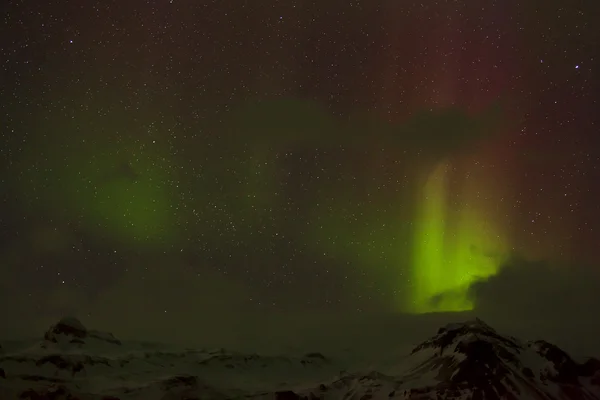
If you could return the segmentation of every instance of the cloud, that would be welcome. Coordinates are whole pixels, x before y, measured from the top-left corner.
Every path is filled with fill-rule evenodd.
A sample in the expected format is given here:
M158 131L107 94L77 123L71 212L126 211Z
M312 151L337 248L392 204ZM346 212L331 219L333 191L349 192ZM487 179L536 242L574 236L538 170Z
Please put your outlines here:
M470 288L470 296L474 301L476 314L498 327L512 331L515 335L546 339L564 346L575 352L586 353L594 352L599 355L600 349L596 338L600 335L600 321L597 316L600 309L600 271L592 266L559 264L540 261L529 261L515 257L505 264L498 274L486 280L474 283Z
M498 274L484 281L477 282L470 287L470 294L475 301L477 309L486 313L535 316L539 318L556 317L571 317L575 314L588 314L590 310L600 310L600 274L595 269L584 266L573 266L552 264L540 261L535 262L515 258L507 263Z

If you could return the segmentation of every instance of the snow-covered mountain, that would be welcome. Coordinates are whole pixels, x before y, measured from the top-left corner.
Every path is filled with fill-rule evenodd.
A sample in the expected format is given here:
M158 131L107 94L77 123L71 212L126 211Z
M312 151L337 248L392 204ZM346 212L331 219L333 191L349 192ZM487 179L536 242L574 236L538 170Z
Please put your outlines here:
M377 364L378 355L374 353L372 367L366 370L346 365L341 361L318 352L297 356L271 356L216 350L179 349L145 343L124 343L108 333L88 330L75 318L66 318L49 328L42 340L22 348L0 348L0 399L61 400L113 400L274 399L451 399L600 399L600 361L592 358L577 362L559 348L542 340L524 343L512 337L502 336L479 319L440 328L436 335L420 344L410 353L394 362Z

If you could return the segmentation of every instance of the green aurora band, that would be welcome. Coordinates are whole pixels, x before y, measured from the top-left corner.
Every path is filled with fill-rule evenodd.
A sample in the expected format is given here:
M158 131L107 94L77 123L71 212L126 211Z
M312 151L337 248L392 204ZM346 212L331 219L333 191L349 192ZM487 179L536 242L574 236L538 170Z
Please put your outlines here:
M172 145L162 139L163 126L132 127L131 135L105 132L116 123L101 121L87 134L67 121L45 121L53 129L24 146L18 168L23 174L19 189L27 209L67 220L96 235L130 245L169 246L190 235L180 227L191 220L198 237L224 239L210 222L221 216L223 223L235 222L235 234L250 236L267 216L262 210L279 210L277 182L285 178L277 174L277 161L273 149L300 150L315 141L323 148L333 145L330 141L317 142L336 127L328 115L306 106L294 123L289 123L297 104L292 102L277 109L279 118L271 122L268 111L261 117L253 108L224 128L230 134L219 151L212 149L204 155L208 161L205 173L179 173L186 164ZM331 258L361 259L362 265L394 273L403 272L402 283L386 278L394 288L395 307L404 312L420 313L469 310L474 307L468 296L468 288L476 281L494 275L503 261L507 243L489 204L479 197L479 193L496 190L485 183L492 177L487 170L478 178L470 179L478 168L465 169L458 188L449 161L438 162L420 179L407 169L410 183L397 200L387 197L356 203L366 188L360 186L319 184L313 188L322 196L309 212L310 232L307 245ZM427 161L409 160L407 166L430 165L460 146L446 138L458 136L457 143L473 142L472 121L451 113L442 117L428 116L402 129L365 122L345 131L344 145L364 151L369 141L360 134L364 131L381 132L380 141L388 148L409 148L408 154L427 154ZM221 189L215 177L227 178L236 175L236 183ZM407 286L406 274L410 276L410 290L401 290ZM376 176L385 172L374 168L370 173ZM238 161L236 174L229 159ZM446 135L448 126L456 133ZM186 195L194 187L194 197ZM211 159L210 154L225 155ZM430 143L440 146L429 149Z
M174 208L178 194L173 172L173 162L168 150L151 139L140 141L131 140L125 141L117 137L106 137L74 141L59 135L53 135L31 145L31 151L25 151L21 162L26 175L21 191L24 199L28 199L33 210L49 212L57 218L63 218L77 223L98 235L129 244L146 244L171 243L176 240L176 230L177 212Z
M505 255L506 244L497 230L490 222L491 217L476 200L479 196L479 189L464 183L461 189L461 205L458 209L451 207L449 181L449 163L439 163L427 178L419 193L417 217L415 221L414 242L412 255L413 289L411 300L411 312L419 314L431 312L460 311L472 310L473 305L468 295L469 286L478 280L487 278L497 273Z
M172 235L174 213L171 207L174 202L171 192L168 161L150 149L142 149L141 153L123 161L109 152L96 156L93 163L85 165L84 173L93 178L97 190L79 190L79 204L85 204L84 214L90 223L103 227L109 232L122 240L143 242L164 241ZM123 164L114 166L115 159ZM103 175L97 171L105 171Z

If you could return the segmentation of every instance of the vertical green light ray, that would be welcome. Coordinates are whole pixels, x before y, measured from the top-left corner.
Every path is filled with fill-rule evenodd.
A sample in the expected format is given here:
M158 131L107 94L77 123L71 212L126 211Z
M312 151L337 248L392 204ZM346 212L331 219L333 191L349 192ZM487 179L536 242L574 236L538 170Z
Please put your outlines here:
M490 222L492 216L482 212L485 205L475 201L478 197L479 190L465 183L461 189L460 198L462 205L459 209L449 207L448 166L445 162L437 166L427 178L419 195L417 217L415 223L413 254L413 293L411 301L412 312L417 313L470 310L474 307L467 294L469 286L475 281L495 274L501 262L500 256L504 251L503 241Z
M414 311L418 313L431 311L429 305L432 298L437 294L446 290L450 286L446 275L452 275L446 262L445 241L447 206L445 196L447 191L446 184L447 166L441 163L429 176L419 195L419 201L420 209L417 217L414 241L414 273L413 280L414 290L413 303Z

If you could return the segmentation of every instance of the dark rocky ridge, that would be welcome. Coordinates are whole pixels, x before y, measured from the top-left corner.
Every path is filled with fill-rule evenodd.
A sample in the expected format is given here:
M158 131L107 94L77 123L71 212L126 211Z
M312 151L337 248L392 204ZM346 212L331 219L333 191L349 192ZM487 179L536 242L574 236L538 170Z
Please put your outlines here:
M438 334L415 348L411 354L433 349L434 355L418 367L413 373L421 374L436 370L438 379L441 383L435 388L436 395L446 398L450 398L465 390L472 390L474 398L488 399L493 398L518 399L523 388L542 399L548 398L540 387L540 383L550 382L567 389L577 399L591 398L581 384L581 379L600 375L600 361L591 358L583 364L578 364L565 352L556 346L541 340L523 344L514 338L501 335L482 321L477 319L460 324L452 324L439 329ZM520 355L530 348L549 363L552 367L536 375L532 369L523 365Z
M98 340L98 341L116 345L121 345L121 341L115 338L112 334L103 332L87 330L81 322L77 318L67 317L62 319L57 323L49 328L44 335L44 340L45 342L57 344L64 338L70 343L75 344L85 344L87 340Z
M269 356L230 352L223 349L214 351L201 350L169 351L141 346L136 350L116 351L122 343L111 334L86 329L76 318L64 318L44 333L41 351L0 354L0 382L22 381L24 385L17 394L24 399L87 399L100 400L125 398L146 399L148 387L156 387L162 399L234 398L311 400L346 398L369 399L377 397L408 399L517 399L523 397L548 400L571 399L600 400L600 360L591 358L579 363L557 346L542 340L524 343L515 338L502 335L479 319L441 327L436 335L415 347L403 362L405 366L393 372L381 369L366 372L348 371L345 365L338 369L335 360L317 352L307 353L301 357ZM308 389L298 390L296 386L280 383L272 390L228 393L227 388L215 386L205 373L213 370L228 371L239 376L256 373L265 376L271 371L277 374L279 369L291 367L301 369L289 369L300 373L334 365L340 373L316 381ZM120 392L86 393L82 382L106 372L123 380ZM139 375L138 364L145 373L152 370L154 374L142 383L136 378L128 384L127 374ZM185 366L177 371L171 369L177 365ZM129 365L136 365L135 370L128 370Z

